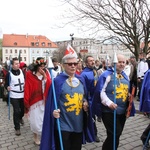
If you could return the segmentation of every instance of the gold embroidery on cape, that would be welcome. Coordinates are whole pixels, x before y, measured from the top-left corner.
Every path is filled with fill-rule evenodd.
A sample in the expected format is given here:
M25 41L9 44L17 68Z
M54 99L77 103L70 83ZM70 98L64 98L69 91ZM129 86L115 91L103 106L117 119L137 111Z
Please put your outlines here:
M124 84L121 83L120 85L116 87L116 99L117 99L121 98L124 103L127 99L128 93L128 85Z
M68 112L76 111L74 112L76 113L74 114L79 115L80 112L82 108L82 104L83 94L74 93L73 97L69 97L71 96L68 94L66 94L66 98L68 101L69 102L65 102L64 105L69 107L66 108L67 113Z
M123 103L124 102L127 100L128 92L128 85L126 84L121 83L120 80L121 79L123 79L123 76L121 74L117 74L117 80L118 78L119 85L116 86L116 99L120 99L118 98L122 99ZM114 95L114 92L113 93Z

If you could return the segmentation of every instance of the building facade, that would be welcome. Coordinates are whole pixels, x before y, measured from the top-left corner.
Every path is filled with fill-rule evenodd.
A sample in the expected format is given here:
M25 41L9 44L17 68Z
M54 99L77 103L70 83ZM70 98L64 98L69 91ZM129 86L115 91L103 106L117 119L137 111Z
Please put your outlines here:
M47 56L51 56L53 52L54 51L58 49L57 45L50 40L45 36L39 35L29 35L9 34L3 34L2 49L2 61L3 63L7 61L11 56L11 58L15 57L19 57L20 54L20 57L21 61L25 62L28 65L35 61L37 57L43 57L46 59Z
M74 37L73 40L61 41L59 41L55 42L59 48L64 47L62 46L67 46L68 43L71 44L74 49L75 49L79 56L80 56L84 59L86 56L87 55L91 55L96 59L101 60L105 60L108 55L110 59L112 59L114 54L114 50L117 54L122 54L126 56L126 58L130 58L130 57L132 54L125 46L119 43L115 43L108 41L102 42L99 40L88 38L78 38Z

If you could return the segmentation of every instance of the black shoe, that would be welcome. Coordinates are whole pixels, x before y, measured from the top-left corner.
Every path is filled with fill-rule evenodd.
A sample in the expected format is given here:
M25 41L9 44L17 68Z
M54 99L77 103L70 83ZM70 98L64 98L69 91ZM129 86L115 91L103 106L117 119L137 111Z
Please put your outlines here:
M100 140L98 136L95 137L95 142L100 142Z
M24 120L22 118L20 121L21 126L22 125L24 125Z
M20 129L16 130L15 134L18 136L22 135L21 134L20 130L18 130Z

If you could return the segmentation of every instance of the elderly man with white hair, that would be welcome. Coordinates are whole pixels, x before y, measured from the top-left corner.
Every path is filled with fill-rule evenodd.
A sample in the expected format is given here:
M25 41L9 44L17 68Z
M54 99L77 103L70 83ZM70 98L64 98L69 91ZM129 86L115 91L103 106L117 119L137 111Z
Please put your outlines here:
M86 100L86 93L84 79L80 76L76 74L75 75L77 64L78 64L76 56L72 55L73 54L68 54L63 57L62 62L64 70L64 71L57 76L54 80L54 84L56 95L56 99L58 107L58 109L54 108L54 99L53 90L51 87L49 94L46 104L44 120L43 127L41 143L40 150L61 150L60 146L59 133L56 120L59 118L60 124L61 133L62 137L62 141L64 150L81 150L83 137L85 138L86 130L85 123L85 119L86 119L91 115L87 115L88 111L88 104ZM90 140L88 140L84 139L89 142L95 140L93 139L95 138L90 135ZM89 123L92 122L92 117L89 122Z

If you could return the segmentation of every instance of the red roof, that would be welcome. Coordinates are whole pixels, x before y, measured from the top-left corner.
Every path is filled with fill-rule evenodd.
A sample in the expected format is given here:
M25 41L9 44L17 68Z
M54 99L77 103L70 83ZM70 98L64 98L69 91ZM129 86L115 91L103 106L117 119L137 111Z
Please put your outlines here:
M26 35L10 34L3 34L3 39L2 46L5 47L29 47L38 48L36 47L43 48L57 48L57 45L50 40L45 36L39 35Z

